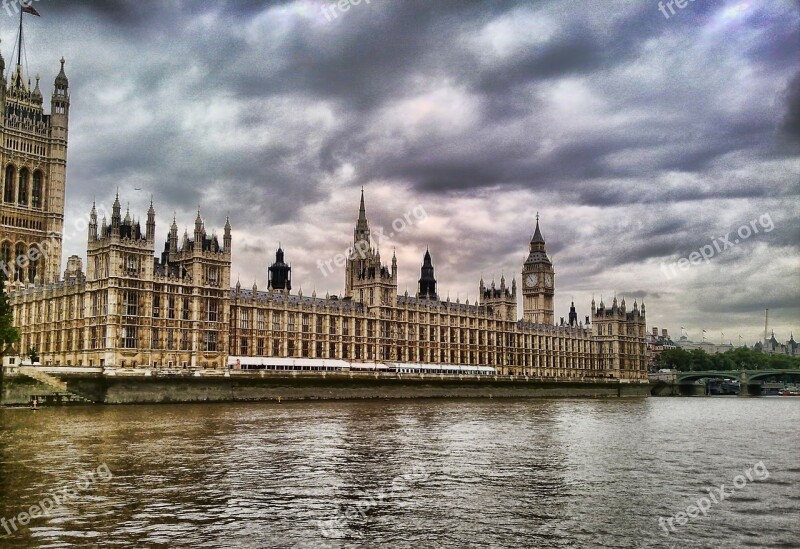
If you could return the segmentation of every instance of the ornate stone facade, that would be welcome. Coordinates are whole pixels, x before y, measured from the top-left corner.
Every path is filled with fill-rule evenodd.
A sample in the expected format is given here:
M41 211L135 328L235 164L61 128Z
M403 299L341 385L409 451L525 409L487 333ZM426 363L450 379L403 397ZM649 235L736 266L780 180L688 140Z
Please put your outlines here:
M155 213L152 204L148 212L145 230L128 213L123 219L118 197L114 202L110 224L104 218L99 228L94 205L90 215L86 274L82 273L79 258L70 258L64 282L20 288L12 293L15 310L15 323L22 331L21 350L37 348L43 364L81 366L172 368L221 368L225 366L228 342L231 232L230 222L226 224L222 246L215 234L208 236L199 211L192 239L186 231L179 246L177 223L173 221L161 258L154 257Z
M63 233L69 110L70 106L69 83L64 71L64 59L61 60L61 70L54 82L50 114L45 113L38 75L33 91L25 82L21 66L17 65L8 83L5 74L5 62L0 54L0 267L12 288L27 284L53 283L59 281Z
M397 260L393 257L391 269L383 265L370 240L363 194L351 253L346 269L344 296L291 294L291 274L282 249L277 252L267 290L230 288L231 228L227 222L222 247L214 235L209 237L198 212L193 239L186 232L180 245L174 220L161 258L154 258L155 211L150 206L145 230L127 214L123 220L118 198L114 204L111 223L98 225L94 207L90 219L86 275L69 271L62 283L19 289L12 293L16 322L22 331L21 349L35 347L46 365L166 368L224 368L229 356L286 357L491 366L503 374L566 378L599 377L645 381L647 361L644 305L627 312L624 301L608 309L602 304L581 324L572 305L568 322L556 324L518 320L516 279L508 287L503 277L499 285L480 283L480 300L475 303L439 299L429 251L423 260L418 295L397 295ZM544 299L532 312L553 319L553 310L540 310ZM545 247L539 229L531 245ZM79 260L71 258L72 271L81 269ZM527 262L522 273L531 271Z

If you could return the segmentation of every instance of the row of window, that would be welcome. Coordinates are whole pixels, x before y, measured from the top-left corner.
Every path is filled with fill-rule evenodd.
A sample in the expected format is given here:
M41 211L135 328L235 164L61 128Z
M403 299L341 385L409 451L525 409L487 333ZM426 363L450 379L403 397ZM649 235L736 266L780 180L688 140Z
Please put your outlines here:
M406 341L435 342L468 345L505 345L511 347L521 345L529 348L533 346L547 350L551 349L576 352L589 352L591 341L584 339L569 339L544 336L524 336L524 341L517 340L516 334L441 327L401 325L394 328L388 321L362 321L357 319L352 323L355 328L353 335L373 338L377 336L376 326L380 326L380 337ZM28 313L27 321L32 321L31 314L35 309L36 322L42 322L44 314L46 319L63 320L65 311L68 318L84 317L79 297L41 302L38 307L22 310ZM191 320L191 298L168 294L153 294L152 317L159 318ZM139 291L129 290L124 292L121 307L121 315L135 319L143 312L140 300L143 294ZM219 303L215 298L204 298L201 317L210 322L220 322ZM108 315L107 293L95 291L92 295L91 315L96 317ZM255 326L257 330L265 331L270 317L269 311L257 310L254 315L256 320ZM319 315L316 322L317 335L338 335L337 322L329 322L329 334L323 334L323 316ZM284 311L273 311L271 328L273 332L280 332ZM342 337L351 337L350 318L341 318ZM289 332L294 333L297 327L295 313L287 313L287 327ZM238 322L240 329L250 329L250 314L244 314ZM309 315L303 315L303 333L311 335Z
M32 175L28 168L23 168L17 172L15 165L8 165L5 170L3 194L3 202L7 204L14 204L34 208L42 208L43 203L44 183L44 176L42 170L35 170Z
M231 352L236 352L241 356L262 356L312 358L372 359L426 362L433 362L452 363L473 364L498 363L503 353L488 351L474 351L420 348L410 348L399 346L360 344L351 345L346 343L340 345L341 351L337 351L337 344L333 343L302 341L298 343L290 339L284 342L280 339L257 338L253 341L249 338L239 338L236 346L232 345ZM587 356L573 357L557 357L549 355L541 357L545 364L552 365L554 360L568 367L586 366L591 357ZM523 367L528 365L527 354L523 354ZM531 361L535 363L535 357L531 357ZM377 348L377 352L373 353L373 348Z
M311 324L315 325L316 333L324 333L324 324L328 325L328 333L336 336L338 329L338 323L335 316L317 314L313 323L311 314L288 312L286 320L287 331L297 331L297 315L301 317L302 333L311 333ZM238 327L242 329L255 328L259 330L265 330L268 319L269 312L259 309L235 308L231 311L235 322L238 315ZM273 311L272 316L272 331L280 331L283 311ZM389 337L390 326L395 323L388 321L379 321L382 337ZM341 318L341 330L343 335L349 335L350 326L348 318ZM454 322L448 325L454 326L453 333L458 331L456 327L460 326L466 328L466 323L462 320L461 324ZM369 321L368 331L375 332L375 321ZM361 332L361 320L355 320L357 333ZM415 318L411 312L407 321L412 324ZM448 324L443 322L439 328L443 333ZM481 322L479 328L484 331L493 327L488 328ZM420 315L420 323L426 324L424 315ZM430 334L434 334L435 326L429 326ZM469 327L474 328L476 323L470 322ZM328 322L323 323L325 317L329 318ZM420 326L420 334L424 328ZM412 334L407 337L412 340ZM396 321L402 322L403 318ZM419 336L424 340L424 336Z
M43 261L43 255L37 246L30 246L20 243L13 246L9 241L5 241L0 244L0 269L5 270L12 281L23 283L36 283L40 282L39 277L41 273L41 265Z
M36 335L31 338L24 338L23 344L37 348L40 353L46 353L69 352L76 349L82 349L93 350L106 349L109 341L107 337L108 327L104 326L90 328L87 341L82 330L62 330ZM146 340L137 326L123 326L120 332L118 346L127 349L161 349L170 350L193 351L189 331L165 330L163 334L157 329L153 329L150 341ZM203 332L202 351L207 352L218 352L218 334L213 331Z
M315 358L333 358L476 364L515 365L536 368L561 368L604 369L608 361L602 360L597 361L588 356L556 356L551 354L535 355L523 352L471 351L448 349L410 348L398 345L342 344L262 338L254 339L242 338L232 343L231 353L238 351L241 356L271 356ZM53 353L81 349L95 350L108 348L107 326L90 327L88 335L81 329L63 330L35 335L31 339L24 337L23 346L34 346L44 353ZM117 347L131 349L195 351L190 331L152 328L148 341L145 333L136 326L122 326ZM219 352L217 331L203 331L200 346L201 350L207 352ZM623 360L635 365L637 360Z
M627 335L634 336L638 335L643 338L644 334L644 327L640 325L624 325L621 327L625 328L625 332L620 332L620 335ZM607 324L605 329L603 323L596 323L597 331L597 335L609 335L613 335L613 324Z
M42 145L11 138L7 138L6 142L6 146L8 149L21 151L42 156L46 155L46 147Z
M29 215L14 215L15 212L9 212L9 215L4 215L0 218L0 222L3 225L16 227L24 229L30 229L40 231L44 229L44 222L34 219L30 219Z
M61 299L44 300L19 308L15 311L21 317L17 320L23 323L61 321L65 319L84 319L83 294ZM162 300L161 294L153 294L152 317L157 318L191 320L191 299L187 297L168 295ZM141 300L143 293L130 290L123 292L120 314L125 317L138 317L145 311ZM208 322L223 322L218 299L206 298L201 301L201 318ZM108 296L106 292L93 292L91 298L90 316L105 316L109 315ZM30 276L36 277L38 261L30 264L27 271ZM26 271L15 271L15 278Z

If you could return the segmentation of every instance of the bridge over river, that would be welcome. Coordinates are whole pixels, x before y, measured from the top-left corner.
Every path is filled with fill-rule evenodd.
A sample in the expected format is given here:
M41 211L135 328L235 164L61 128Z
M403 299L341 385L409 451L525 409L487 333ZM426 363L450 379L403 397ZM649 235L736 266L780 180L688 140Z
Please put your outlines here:
M740 389L738 393L741 396L759 396L769 389L778 389L787 384L800 384L800 369L764 369L762 370L702 371L672 372L662 372L650 374L649 378L652 385L651 394L657 396L681 395L686 396L712 394L710 390L711 380L728 380L732 382L738 382Z

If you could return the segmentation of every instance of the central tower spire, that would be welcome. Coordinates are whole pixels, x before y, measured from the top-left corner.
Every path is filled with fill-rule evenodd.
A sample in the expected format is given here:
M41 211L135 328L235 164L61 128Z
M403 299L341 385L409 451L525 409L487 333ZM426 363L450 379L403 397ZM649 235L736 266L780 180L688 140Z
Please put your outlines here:
M395 261L390 269L382 264L379 251L373 249L371 244L370 231L366 215L364 190L362 186L358 219L355 227L353 246L348 252L345 277L345 298L350 298L372 305L391 304L396 298L396 282L397 268Z
M362 186L360 202L359 214L355 230L354 244L362 240L369 242L369 236L370 232L366 215L364 189Z

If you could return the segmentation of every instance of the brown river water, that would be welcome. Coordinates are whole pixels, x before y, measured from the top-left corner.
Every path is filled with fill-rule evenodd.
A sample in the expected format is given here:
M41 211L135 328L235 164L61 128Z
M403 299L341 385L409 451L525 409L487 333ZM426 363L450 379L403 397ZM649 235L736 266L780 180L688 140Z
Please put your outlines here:
M800 547L800 398L688 398L523 400L431 400L122 406L0 410L0 547L687 547Z

